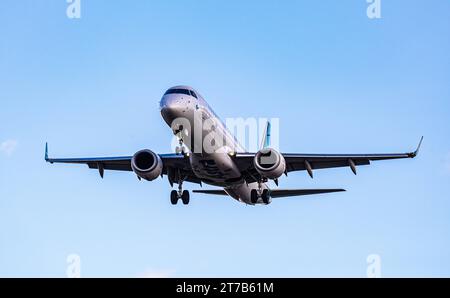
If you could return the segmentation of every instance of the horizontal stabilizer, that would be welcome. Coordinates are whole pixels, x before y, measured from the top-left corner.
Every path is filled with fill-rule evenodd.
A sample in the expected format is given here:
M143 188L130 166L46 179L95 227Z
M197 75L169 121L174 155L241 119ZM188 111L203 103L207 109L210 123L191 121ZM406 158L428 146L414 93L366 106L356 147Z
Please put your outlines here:
M270 196L273 198L278 198L296 196L300 196L318 194L330 193L337 192L342 192L346 190L342 189L273 189L275 190L270 190ZM194 193L198 193L214 195L227 195L226 191L219 189L215 189L217 190L193 190Z
M193 190L193 193L198 193L214 195L228 195L224 190L218 189L216 190Z
M270 196L273 198L278 198L296 196L300 196L318 194L330 193L337 192L341 192L346 191L343 189L275 189L270 191Z

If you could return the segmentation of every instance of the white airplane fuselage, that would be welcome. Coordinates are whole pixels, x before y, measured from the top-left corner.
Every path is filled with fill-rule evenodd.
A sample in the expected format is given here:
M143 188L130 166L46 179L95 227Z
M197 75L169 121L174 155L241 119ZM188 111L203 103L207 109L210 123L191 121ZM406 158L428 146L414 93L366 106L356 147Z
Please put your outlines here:
M356 176L356 166L368 165L373 161L415 158L418 154L423 138L421 138L416 150L402 153L380 154L329 154L281 153L271 147L271 123L267 122L261 142L261 148L256 152L247 152L238 142L200 94L189 86L176 86L167 90L160 101L161 115L179 140L176 153L158 154L148 149L142 149L132 155L120 156L68 158L59 158L49 157L47 142L45 148L45 161L51 164L57 163L66 164L84 164L93 169L97 169L102 179L106 170L134 172L139 180L151 181L166 175L171 186L178 183L178 190L170 191L170 201L174 206L181 200L184 205L188 205L190 201L190 192L183 189L183 182L214 185L224 189L215 189L193 190L193 192L211 195L228 195L238 201L250 205L262 204L267 205L272 199L342 192L346 190L341 188L295 189L270 188L265 184L272 179L278 187L278 179L285 173L305 170L312 179L314 170L341 167L349 167Z
M240 171L233 160L233 155L237 152L245 152L244 148L241 146L200 94L192 88L187 86L176 86L168 90L163 96L160 102L161 114L166 123L171 127L172 131L180 137L184 141L184 145L189 149L189 160L194 174L205 183L212 185L223 187L226 193L235 199L244 203L253 205L251 201L251 190L260 188L257 182L247 184L244 180ZM189 94L182 94L171 91L189 90ZM268 188L265 183L261 183L261 191ZM258 199L258 204L263 204L262 200Z

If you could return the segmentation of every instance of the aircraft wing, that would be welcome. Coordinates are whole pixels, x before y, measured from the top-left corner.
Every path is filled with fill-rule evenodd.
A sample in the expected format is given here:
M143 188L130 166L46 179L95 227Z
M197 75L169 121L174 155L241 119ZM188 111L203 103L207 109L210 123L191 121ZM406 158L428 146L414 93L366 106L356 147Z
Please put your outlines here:
M103 179L104 174L104 170L128 171L132 171L131 164L132 156L108 157L99 157L77 158L49 158L48 153L48 146L46 143L45 156L45 160L50 163L85 164L92 169L98 169L100 175ZM183 155L177 154L158 154L163 162L163 174L166 175L171 171L179 171L186 178L185 181L196 183L200 183L200 181L193 173L188 159L186 159Z
M371 161L412 158L417 157L423 138L422 137L416 151L405 153L383 154L296 154L284 153L282 154L286 162L286 172L300 171L304 170L308 171L309 175L313 178L313 170L340 167L350 167L352 171L356 174L356 167L362 165L369 165ZM246 173L246 182L255 182L259 176L253 164L253 160L256 153L237 153L235 157L236 163L243 173Z

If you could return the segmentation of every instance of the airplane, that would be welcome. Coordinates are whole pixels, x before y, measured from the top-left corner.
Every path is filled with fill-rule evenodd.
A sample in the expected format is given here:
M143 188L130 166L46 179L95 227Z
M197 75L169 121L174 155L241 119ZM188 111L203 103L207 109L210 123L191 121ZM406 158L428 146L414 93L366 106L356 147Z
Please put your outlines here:
M412 158L417 156L424 137L422 137L415 151L407 153L383 154L321 154L281 153L270 147L271 125L268 121L263 135L262 146L258 152L247 152L236 140L224 124L198 92L189 86L175 86L165 92L160 102L160 112L162 117L179 139L179 145L175 153L158 154L148 149L141 150L130 156L82 158L49 158L47 142L45 149L45 161L52 163L85 164L92 169L97 169L102 179L105 170L128 171L134 172L140 180L152 181L159 177L167 176L170 185L173 189L174 183L178 184L178 190L172 190L170 194L170 203L176 205L180 199L186 206L190 201L190 193L182 188L184 182L213 185L221 188L215 189L192 190L195 193L214 195L225 195L248 205L267 205L277 198L339 192L346 191L342 189L283 189L268 187L268 181L274 181L277 186L279 177L295 171L306 171L312 179L314 170L341 167L349 167L356 176L356 166L369 165L371 161ZM225 141L206 150L205 139L212 134L215 140ZM189 129L195 126L195 121L206 121L213 124L202 126L198 129Z

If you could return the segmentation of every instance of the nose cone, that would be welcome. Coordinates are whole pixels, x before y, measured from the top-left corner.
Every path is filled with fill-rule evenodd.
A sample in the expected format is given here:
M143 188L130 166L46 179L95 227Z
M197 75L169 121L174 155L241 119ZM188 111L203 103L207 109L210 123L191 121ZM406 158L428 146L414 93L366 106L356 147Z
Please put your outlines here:
M167 94L169 95L164 95L160 102L160 106L161 114L164 119L168 124L170 123L175 119L182 116L183 113L182 113L185 108L183 108L183 104L180 96L179 95L171 94Z
M164 95L160 101L160 109L162 110L166 108L168 108L172 105L174 100L173 101L173 96L168 95Z

